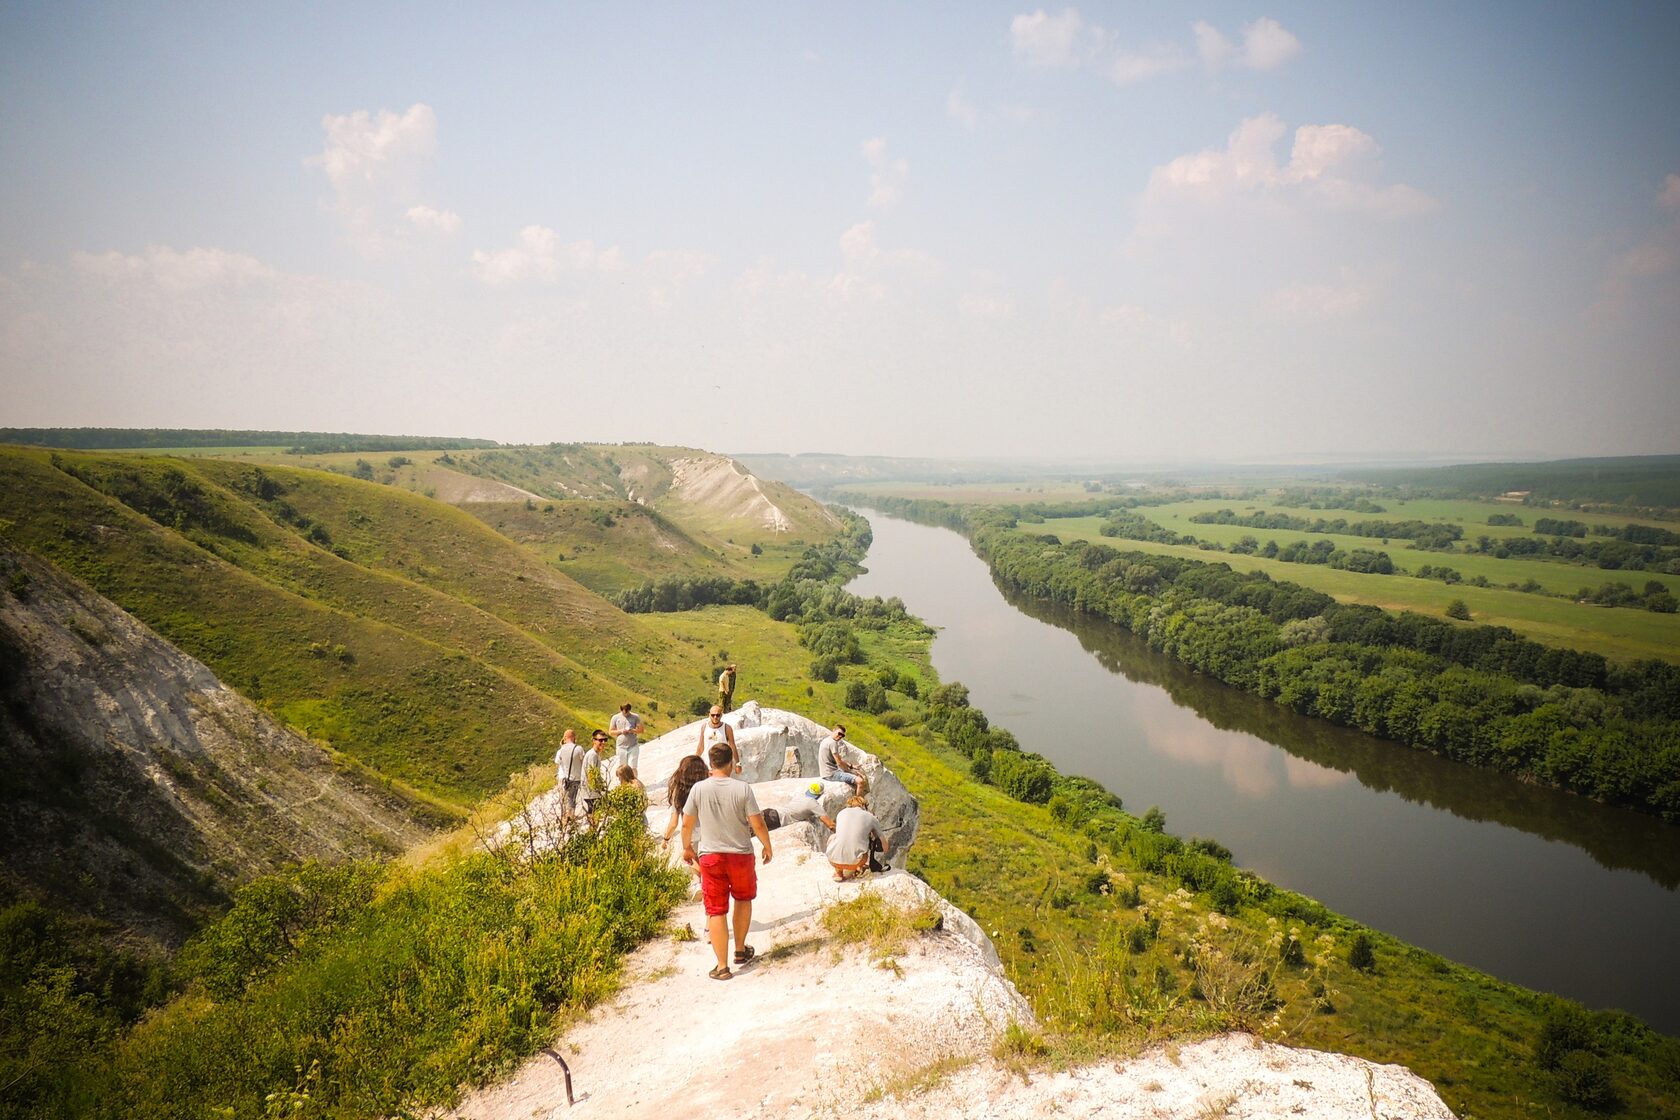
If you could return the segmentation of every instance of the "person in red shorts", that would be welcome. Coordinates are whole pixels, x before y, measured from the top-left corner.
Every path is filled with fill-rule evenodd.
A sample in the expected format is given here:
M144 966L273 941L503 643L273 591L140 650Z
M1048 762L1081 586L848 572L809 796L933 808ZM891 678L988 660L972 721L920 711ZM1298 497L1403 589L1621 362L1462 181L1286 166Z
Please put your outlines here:
M735 758L729 743L717 743L709 749L710 776L692 787L683 808L681 839L684 863L698 865L710 940L718 965L707 974L713 979L726 980L732 977L729 955L730 924L728 912L733 898L734 964L746 964L755 954L746 941L757 885L751 838L756 835L762 847L762 862L772 862L772 845L750 784L733 777ZM694 846L694 831L700 827L699 851Z

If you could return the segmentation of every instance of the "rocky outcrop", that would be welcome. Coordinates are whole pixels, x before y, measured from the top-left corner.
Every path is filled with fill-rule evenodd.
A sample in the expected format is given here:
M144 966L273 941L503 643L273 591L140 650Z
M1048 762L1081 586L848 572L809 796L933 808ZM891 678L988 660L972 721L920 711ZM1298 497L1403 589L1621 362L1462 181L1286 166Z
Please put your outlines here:
M724 717L735 730L737 748L743 764L743 778L754 785L761 807L782 806L795 798L818 773L817 752L822 741L830 736L832 729L800 714L749 701ZM919 802L878 757L854 746L854 763L860 762L868 782L867 799L889 843L889 864L902 869L920 822ZM656 804L662 805L662 791L681 757L695 753L704 719L694 721L643 744L640 775ZM825 782L823 810L832 819L852 793L849 785ZM829 830L816 823L816 840L826 844Z
M396 853L430 834L411 803L387 788L339 768L322 749L286 729L120 608L39 558L0 547L0 825L6 875L14 884L79 912L122 924L166 945L179 942L233 884L297 859L334 860Z
M1198 1116L1449 1120L1451 1114L1425 1081L1400 1067L1273 1045L1240 1034L1155 1049L1127 1062L1104 1061L1024 1078L993 1055L998 1039L1013 1024L1034 1025L1031 1009L1005 976L988 935L970 918L910 873L898 869L841 884L833 881L823 852L824 829L802 822L773 832L773 861L760 865L749 941L758 955L725 983L706 977L713 961L698 893L672 915L672 927L699 936L654 939L631 955L621 995L570 1029L555 1049L528 1062L507 1080L472 1094L448 1115L463 1120L520 1120L552 1116L663 1120L673 1115L778 1119L845 1116L896 1118L1101 1116L1143 1119ZM761 804L770 805L808 785L809 778L779 775L815 764L814 747L827 729L797 714L748 705L730 717ZM888 950L835 942L824 921L827 910L867 894L898 908L936 907L938 926ZM645 744L641 763L653 800L649 823L661 830L669 812L662 799L663 778L699 742L697 723ZM919 812L907 792L897 804L912 843ZM877 789L888 790L898 781L876 760Z

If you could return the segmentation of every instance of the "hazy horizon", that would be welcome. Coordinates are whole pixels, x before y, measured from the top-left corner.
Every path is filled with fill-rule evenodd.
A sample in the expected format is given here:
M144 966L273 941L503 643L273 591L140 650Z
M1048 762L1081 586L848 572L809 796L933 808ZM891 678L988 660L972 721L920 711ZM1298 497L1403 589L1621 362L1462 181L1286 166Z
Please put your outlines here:
M728 451L1147 462L1459 461L1663 453L1680 451L1680 71L1680 6L1400 10L1216 3L1186 7L977 5L951 9L501 8L491 12L309 5L189 9L166 5L22 4L0 9L0 143L9 156L0 191L0 425L204 427L458 435L512 442L647 441Z

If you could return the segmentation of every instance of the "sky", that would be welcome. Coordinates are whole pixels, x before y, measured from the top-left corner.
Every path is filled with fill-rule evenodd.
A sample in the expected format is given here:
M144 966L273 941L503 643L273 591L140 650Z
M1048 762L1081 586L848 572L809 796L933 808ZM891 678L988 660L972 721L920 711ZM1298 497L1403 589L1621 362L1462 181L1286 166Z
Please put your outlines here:
M470 436L511 442L650 441L727 451L1228 460L1381 455L1532 457L1680 452L1680 5L1670 3L1352 4L696 4L6 3L0 22L0 425L214 427Z

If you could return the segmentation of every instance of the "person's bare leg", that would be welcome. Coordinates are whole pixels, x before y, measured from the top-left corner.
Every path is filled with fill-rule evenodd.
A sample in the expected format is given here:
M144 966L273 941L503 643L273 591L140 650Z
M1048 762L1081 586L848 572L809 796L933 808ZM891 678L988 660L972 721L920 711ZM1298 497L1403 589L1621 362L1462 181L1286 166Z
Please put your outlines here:
M753 904L752 900L738 900L734 902L733 918L734 930L734 946L737 951L744 949L746 942L751 919Z
M728 919L726 914L708 915L708 927L709 937L719 968L727 968L729 964L729 942Z

